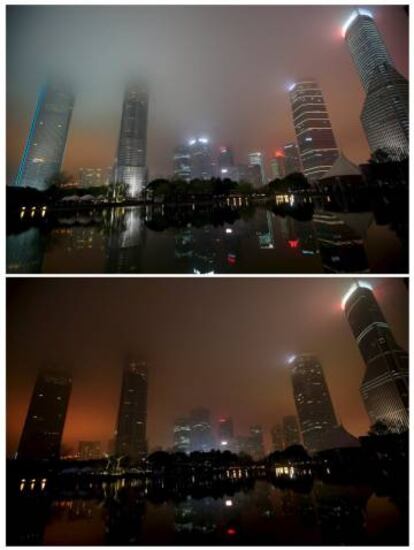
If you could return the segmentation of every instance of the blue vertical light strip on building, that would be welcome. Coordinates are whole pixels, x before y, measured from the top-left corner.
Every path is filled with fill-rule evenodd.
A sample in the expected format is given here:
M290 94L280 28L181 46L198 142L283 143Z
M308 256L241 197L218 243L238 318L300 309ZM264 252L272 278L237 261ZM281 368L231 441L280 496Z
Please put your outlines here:
M32 143L33 137L42 105L47 92L47 85L43 85L40 91L34 114L33 115L32 123L30 129L23 154L15 181L15 186L21 186L22 181L26 164L28 158Z

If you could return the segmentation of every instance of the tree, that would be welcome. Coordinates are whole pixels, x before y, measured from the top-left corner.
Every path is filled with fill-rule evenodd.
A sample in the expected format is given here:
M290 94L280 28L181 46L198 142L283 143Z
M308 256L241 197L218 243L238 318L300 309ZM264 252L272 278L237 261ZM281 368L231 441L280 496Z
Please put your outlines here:
M61 171L57 172L45 180L46 183L49 188L54 186L58 188L61 188L67 184L73 182L73 176L65 172Z

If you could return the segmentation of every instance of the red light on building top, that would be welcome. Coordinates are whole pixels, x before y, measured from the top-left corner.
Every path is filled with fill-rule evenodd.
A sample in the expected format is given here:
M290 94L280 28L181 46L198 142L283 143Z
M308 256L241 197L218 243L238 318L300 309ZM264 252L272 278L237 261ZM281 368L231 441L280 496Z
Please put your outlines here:
M283 158L285 156L282 150L279 149L274 152L274 156L277 158Z
M299 244L299 240L289 240L288 243L291 248L297 248Z
M237 534L237 533L236 529L232 528L228 528L226 532L228 535L233 536Z
M230 265L235 265L236 263L236 255L234 254L229 253L227 257L227 263Z

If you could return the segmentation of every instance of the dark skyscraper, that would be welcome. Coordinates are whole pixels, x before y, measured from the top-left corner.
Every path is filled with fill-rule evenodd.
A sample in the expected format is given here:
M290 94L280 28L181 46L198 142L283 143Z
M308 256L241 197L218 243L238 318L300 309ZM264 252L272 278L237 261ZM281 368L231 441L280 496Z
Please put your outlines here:
M190 444L191 451L201 451L206 452L210 450L214 447L212 433L210 418L210 411L203 408L199 408L191 411L190 415L191 431L191 446Z
M180 418L175 421L173 429L173 448L175 452L186 452L186 453L190 451L191 433L191 421L187 418Z
M137 198L143 190L147 180L146 154L147 146L148 93L139 85L134 83L127 86L124 96L118 148L116 164L115 175L116 183L121 183L125 185L127 196L131 198Z
M227 146L222 146L219 151L218 158L218 177L223 178L237 179L234 162L234 157L233 152L231 147Z
M281 451L284 449L283 436L282 426L279 424L277 424L272 427L271 431L272 447L272 451Z
M217 431L219 448L225 450L232 447L234 436L233 420L229 417L225 418L220 418L218 422L218 427Z
M264 453L263 428L259 425L254 425L250 427L249 444L249 451L252 457L257 460L263 457Z
M318 359L313 354L302 354L289 358L294 397L298 415L303 442L309 452L317 452L324 449L329 448L331 434L338 425L323 371Z
M338 150L323 95L317 83L313 80L304 80L290 86L290 97L293 120L303 171L306 177L311 181L317 180L326 173L336 160L338 156Z
M298 147L295 143L288 143L283 146L284 159L285 163L285 175L288 175L292 173L298 173L302 172L302 169Z
M408 411L408 354L398 345L369 285L362 282L353 284L343 299L342 304L345 314L366 365L366 369L361 387L361 391L366 410L372 423L380 421L386 424L391 430L400 431L408 429L409 416Z
M191 179L191 156L190 147L185 145L180 145L174 150L173 163L173 174L175 179L178 179L188 181Z
M123 373L123 377L120 404L117 423L115 453L118 456L127 456L135 459L143 457L147 451L146 431L147 411L148 376L146 364L143 362L129 361L125 367Z
M361 120L370 148L372 152L381 149L387 151L393 158L400 158L408 155L408 140L409 126L408 103L408 81L393 67L393 62L371 13L365 9L357 9L351 15L343 28L343 34L360 77L366 96L361 116Z
M285 448L290 447L289 446L301 444L301 440L300 435L298 423L296 416L290 415L283 417L283 436L284 444Z
M197 137L199 138L189 140L189 144L191 156L191 179L198 179L207 180L214 176L214 169L211 149L209 143L209 139L205 137Z
M60 454L60 448L68 404L71 392L72 381L70 375L65 371L54 367L40 370L36 381L17 453L18 458L35 460L42 459L58 459Z
M15 182L16 187L32 187L42 191L46 190L50 185L48 179L60 172L63 160L67 138L74 102L74 96L66 87L51 84L43 86L40 92L22 157Z

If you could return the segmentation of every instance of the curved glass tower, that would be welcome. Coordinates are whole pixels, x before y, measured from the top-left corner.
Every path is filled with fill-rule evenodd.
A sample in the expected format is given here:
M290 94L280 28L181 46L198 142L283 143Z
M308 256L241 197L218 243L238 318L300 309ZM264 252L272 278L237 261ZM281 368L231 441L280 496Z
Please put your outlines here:
M396 342L389 326L375 298L370 285L363 282L359 282L352 285L342 302L343 309L366 365L366 369L361 386L361 392L367 413L372 423L379 421L383 422L393 431L403 431L408 429L408 355Z
M15 182L16 187L31 187L43 192L50 186L49 179L61 170L70 122L74 104L74 96L66 87L48 84L42 87L38 99L29 133Z

